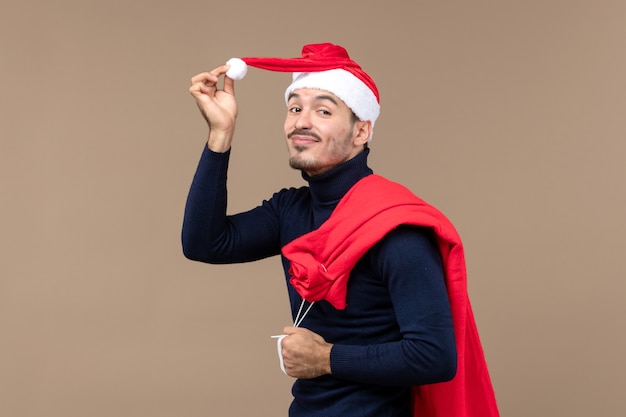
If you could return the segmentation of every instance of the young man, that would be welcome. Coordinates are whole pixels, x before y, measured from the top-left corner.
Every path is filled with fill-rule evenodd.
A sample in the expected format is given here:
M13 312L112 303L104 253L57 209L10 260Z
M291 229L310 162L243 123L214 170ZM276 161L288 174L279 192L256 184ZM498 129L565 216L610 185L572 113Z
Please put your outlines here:
M289 416L369 416L458 415L470 416L459 393L463 381L439 384L453 379L457 373L457 357L465 353L465 329L474 330L466 295L451 295L452 284L465 294L462 246L452 226L443 215L399 185L374 175L367 162L373 129L380 108L376 84L338 45L326 44L305 45L301 58L243 58L245 64L276 71L295 72L285 94L287 109L284 126L290 166L301 171L307 187L282 189L250 211L226 216L226 175L237 115L233 78L242 78L239 60L193 77L190 91L209 127L209 135L189 193L182 232L183 252L189 259L209 263L238 263L281 255L295 326L284 327L280 340L282 368L295 380ZM487 385L487 406L481 406L480 417L497 415L488 379L482 371L482 350L473 340L471 354L477 353L482 382ZM462 380L466 379L464 363L458 364ZM220 77L224 76L223 89L216 88Z

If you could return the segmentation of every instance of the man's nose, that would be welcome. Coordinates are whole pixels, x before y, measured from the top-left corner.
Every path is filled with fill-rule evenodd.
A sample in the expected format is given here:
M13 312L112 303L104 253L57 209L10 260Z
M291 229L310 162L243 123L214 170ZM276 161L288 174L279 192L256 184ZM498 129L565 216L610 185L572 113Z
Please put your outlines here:
M295 127L298 129L310 129L311 127L311 116L310 112L303 110L298 114L298 116L296 120Z

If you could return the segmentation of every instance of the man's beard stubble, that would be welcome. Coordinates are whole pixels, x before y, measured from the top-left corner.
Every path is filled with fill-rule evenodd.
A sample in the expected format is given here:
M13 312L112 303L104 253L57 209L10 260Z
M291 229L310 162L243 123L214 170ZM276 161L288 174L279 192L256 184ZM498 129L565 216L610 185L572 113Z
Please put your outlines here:
M315 170L317 164L313 161L308 161L304 159L300 158L300 154L308 148L304 147L305 146L292 145L294 150L297 151L297 155L289 157L289 163L291 168L298 170L307 171ZM311 137L315 139L319 142L323 141L316 133L306 130L296 129L287 135L289 139L295 135L303 136L307 136Z
M305 148L301 147L295 147L294 149L299 153L294 156L289 157L289 163L290 167L297 170L305 171L314 171L317 165L314 161L310 161L300 157L300 153Z

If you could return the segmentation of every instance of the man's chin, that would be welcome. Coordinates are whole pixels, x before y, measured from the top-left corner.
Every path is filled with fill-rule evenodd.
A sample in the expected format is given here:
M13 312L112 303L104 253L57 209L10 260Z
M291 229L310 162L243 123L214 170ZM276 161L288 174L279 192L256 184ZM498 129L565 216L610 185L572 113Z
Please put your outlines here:
M314 171L316 167L315 163L312 162L314 161L308 161L304 159L299 156L293 156L295 157L290 157L289 162L291 168L298 170L305 171L305 172Z

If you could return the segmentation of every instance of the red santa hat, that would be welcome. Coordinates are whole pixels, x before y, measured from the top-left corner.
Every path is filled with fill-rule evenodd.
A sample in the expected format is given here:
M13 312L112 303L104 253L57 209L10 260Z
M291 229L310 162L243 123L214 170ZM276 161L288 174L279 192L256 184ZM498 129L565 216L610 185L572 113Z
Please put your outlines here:
M372 78L354 61L350 58L345 48L329 43L305 45L302 50L302 56L295 58L261 58L257 57L235 58L230 59L227 63L230 67L226 74L230 78L237 80L243 79L246 75L248 66L279 72L293 72L293 81L286 89L285 96L286 103L292 91L302 88L316 88L330 92L342 100L355 114L361 120L369 120L372 124L372 129L380 112L379 95L378 90Z

